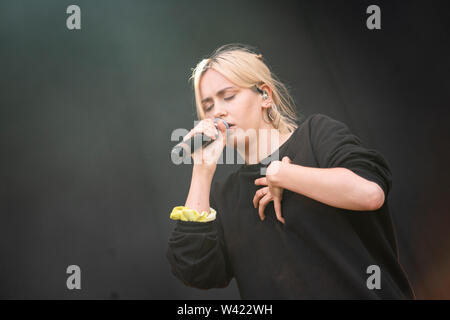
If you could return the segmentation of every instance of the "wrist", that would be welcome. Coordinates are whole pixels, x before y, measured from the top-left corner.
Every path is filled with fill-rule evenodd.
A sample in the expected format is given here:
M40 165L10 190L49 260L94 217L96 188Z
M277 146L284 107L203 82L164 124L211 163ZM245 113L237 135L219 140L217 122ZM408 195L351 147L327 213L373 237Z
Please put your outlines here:
M211 181L212 181L215 171L215 167L208 166L202 165L198 165L194 164L193 166L192 177L198 179L206 181L204 182Z
M271 163L267 169L266 173L266 177L268 181L272 186L277 187L281 187L282 182L285 180L287 168L290 164L280 161L275 161Z

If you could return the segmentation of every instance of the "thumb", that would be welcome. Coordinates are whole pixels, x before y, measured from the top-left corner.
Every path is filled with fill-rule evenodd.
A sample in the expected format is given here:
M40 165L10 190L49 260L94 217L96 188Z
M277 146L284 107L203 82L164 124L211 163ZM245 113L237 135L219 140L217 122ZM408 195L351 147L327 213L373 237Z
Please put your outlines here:
M291 161L289 157L287 156L286 156L282 158L282 162L289 163L291 163Z
M217 126L219 130L223 133L225 133L227 129L226 126L222 120L218 120L217 122Z
M227 129L226 125L222 122L224 121L218 121L217 123L217 127L222 134L224 142L225 143L226 143Z

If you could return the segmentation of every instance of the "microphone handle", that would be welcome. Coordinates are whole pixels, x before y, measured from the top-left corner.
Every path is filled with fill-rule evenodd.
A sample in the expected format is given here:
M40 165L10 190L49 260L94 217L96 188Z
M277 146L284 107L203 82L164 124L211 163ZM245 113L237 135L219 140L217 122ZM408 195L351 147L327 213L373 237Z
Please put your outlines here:
M208 136L206 136L202 133L198 133L193 136L185 141L182 141L175 146L172 150L172 153L174 153L180 157L188 157L199 148L205 148L210 144L215 141ZM228 130L229 126L228 123L224 120L222 120ZM222 119L217 118L214 121L217 129L217 122ZM216 140L219 136L219 134L216 134Z
M192 137L188 139L185 141L183 141L178 144L173 148L172 153L176 153L177 155L181 157L185 156L189 156L194 152L201 147L202 148L206 147L214 141L208 136L206 136L202 133L197 133ZM216 135L216 139L217 137L219 135Z

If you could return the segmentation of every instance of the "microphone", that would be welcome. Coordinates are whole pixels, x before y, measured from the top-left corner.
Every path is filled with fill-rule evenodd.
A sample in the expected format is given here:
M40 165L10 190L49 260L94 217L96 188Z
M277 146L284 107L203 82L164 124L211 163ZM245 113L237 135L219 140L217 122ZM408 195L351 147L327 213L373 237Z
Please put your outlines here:
M210 144L215 141L208 136L206 136L202 133L197 133L190 138L185 141L182 141L173 147L172 154L175 154L183 159L185 156L189 156L199 148L204 148ZM229 128L229 124L224 120L219 118L215 118L214 121L216 129L218 121L222 121L226 127L227 131ZM218 138L219 134L217 134L216 139Z

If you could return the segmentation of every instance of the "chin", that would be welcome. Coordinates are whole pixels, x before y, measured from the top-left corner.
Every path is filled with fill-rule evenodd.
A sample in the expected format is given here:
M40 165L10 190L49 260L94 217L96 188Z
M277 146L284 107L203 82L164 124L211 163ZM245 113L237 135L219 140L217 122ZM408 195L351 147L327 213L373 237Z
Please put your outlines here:
M236 149L237 145L237 140L238 140L236 135L234 133L230 133L227 138L227 143L226 145L227 147L231 147Z

